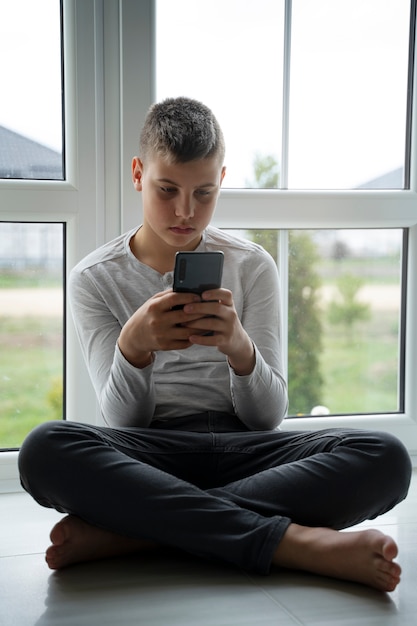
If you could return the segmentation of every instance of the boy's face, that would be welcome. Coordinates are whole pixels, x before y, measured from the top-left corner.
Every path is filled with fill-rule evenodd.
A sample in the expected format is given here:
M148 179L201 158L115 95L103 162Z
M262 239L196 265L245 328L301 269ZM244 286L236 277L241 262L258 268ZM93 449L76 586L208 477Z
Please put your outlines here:
M144 221L141 233L157 245L164 243L176 250L193 250L199 245L202 233L210 222L215 209L221 183L225 174L225 168L220 165L217 158L202 159L185 163L173 163L169 160L157 156L143 164L137 156L133 160L132 165L133 181L135 189L142 192Z

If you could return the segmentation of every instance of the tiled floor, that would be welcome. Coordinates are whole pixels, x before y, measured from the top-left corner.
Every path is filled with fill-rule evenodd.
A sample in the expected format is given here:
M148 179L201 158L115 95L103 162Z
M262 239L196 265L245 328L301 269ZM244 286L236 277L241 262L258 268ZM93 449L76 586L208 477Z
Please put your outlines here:
M203 562L188 556L175 554L117 559L72 567L57 573L51 572L44 563L43 552L48 542L49 528L60 518L59 514L39 507L24 493L0 495L0 626L85 626L123 625L158 626L292 626L296 625L361 626L417 626L417 471L414 470L412 489L406 501L375 522L364 525L380 528L395 537L400 547L400 561L403 568L403 579L396 592L385 594L354 584L335 581L306 574L276 571L267 577L251 576L231 567Z

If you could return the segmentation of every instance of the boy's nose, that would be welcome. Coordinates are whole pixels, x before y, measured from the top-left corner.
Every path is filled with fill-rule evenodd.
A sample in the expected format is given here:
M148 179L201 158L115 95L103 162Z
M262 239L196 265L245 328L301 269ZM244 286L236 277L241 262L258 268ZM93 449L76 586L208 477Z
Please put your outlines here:
M194 216L194 202L192 198L182 198L178 203L175 210L176 216L188 219Z

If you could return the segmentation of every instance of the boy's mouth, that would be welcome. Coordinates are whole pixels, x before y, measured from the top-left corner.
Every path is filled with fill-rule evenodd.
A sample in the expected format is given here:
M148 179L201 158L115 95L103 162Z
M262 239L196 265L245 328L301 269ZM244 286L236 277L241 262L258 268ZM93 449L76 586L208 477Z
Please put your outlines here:
M181 235L186 235L190 234L194 232L194 228L187 226L182 226L184 227L178 226L174 226L169 229L173 232L173 233Z

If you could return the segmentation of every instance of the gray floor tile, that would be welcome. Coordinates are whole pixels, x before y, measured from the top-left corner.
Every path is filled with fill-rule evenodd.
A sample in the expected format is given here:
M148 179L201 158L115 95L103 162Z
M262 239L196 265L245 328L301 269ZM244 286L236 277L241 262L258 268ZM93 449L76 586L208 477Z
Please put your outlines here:
M415 471L410 494L406 501L376 521L363 523L360 527L373 526L391 535L398 541L403 574L401 583L393 594L385 594L354 584L341 582L302 573L275 571L268 577L252 576L231 567L201 561L191 556L175 553L149 555L75 566L59 572L51 572L45 564L43 554L48 542L49 529L62 517L56 512L40 507L24 493L0 495L0 626L80 626L89 625L216 626L416 626L417 604L417 476Z

